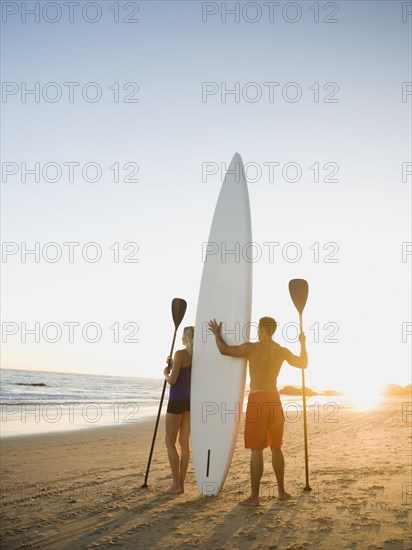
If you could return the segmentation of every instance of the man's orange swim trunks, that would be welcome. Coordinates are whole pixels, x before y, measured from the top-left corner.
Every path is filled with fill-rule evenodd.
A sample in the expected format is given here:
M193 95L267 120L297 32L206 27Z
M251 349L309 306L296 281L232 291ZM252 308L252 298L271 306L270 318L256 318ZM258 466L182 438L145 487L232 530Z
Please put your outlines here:
M281 448L282 442L285 418L280 397L277 391L264 392L254 392L249 394L248 402L246 412L246 419L244 436L245 440L245 448L256 450L261 450L269 446L272 448Z

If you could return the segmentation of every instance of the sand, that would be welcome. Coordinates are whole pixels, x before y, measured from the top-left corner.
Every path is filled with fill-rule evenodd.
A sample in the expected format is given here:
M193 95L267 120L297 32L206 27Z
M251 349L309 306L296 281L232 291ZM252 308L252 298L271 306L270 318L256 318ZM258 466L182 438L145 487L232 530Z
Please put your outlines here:
M412 404L398 399L386 399L378 409L362 412L334 406L309 413L308 421L311 492L304 492L304 465L302 420L293 421L295 414L288 414L283 447L286 460L286 487L293 497L287 502L277 502L275 477L271 468L269 451L265 451L265 470L262 482L261 507L253 509L240 506L239 501L247 496L249 488L249 452L243 448L243 423L225 487L218 497L203 497L196 489L192 464L189 468L185 495L171 496L163 493L170 481L162 421L154 454L148 489L141 489L154 423L150 421L131 426L117 426L57 434L3 439L1 470L2 477L1 524L2 549L29 548L71 549L84 548L165 549L175 548L234 549L379 549L404 550L412 547L411 530L412 479L411 474Z

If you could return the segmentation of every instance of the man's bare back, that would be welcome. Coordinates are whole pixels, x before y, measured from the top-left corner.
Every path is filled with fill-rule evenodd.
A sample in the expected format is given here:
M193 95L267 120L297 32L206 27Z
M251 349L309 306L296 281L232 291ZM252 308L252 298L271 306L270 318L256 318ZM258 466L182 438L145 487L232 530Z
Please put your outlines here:
M285 358L282 347L277 343L273 341L259 342L250 344L248 352L249 368L251 382L250 385L250 392L265 391L272 391L276 390L277 379L280 369Z
M276 391L277 378L283 362L286 361L291 365L298 368L306 368L307 364L307 354L305 344L306 339L303 333L300 334L299 339L301 346L301 352L300 356L295 355L287 348L281 346L272 339L271 335L261 329L258 330L259 341L255 343L247 342L237 346L229 346L222 338L220 331L222 325L214 320L209 322L209 327L215 335L218 348L223 355L227 355L235 357L247 357L249 364L250 380L251 378L250 393L261 391Z

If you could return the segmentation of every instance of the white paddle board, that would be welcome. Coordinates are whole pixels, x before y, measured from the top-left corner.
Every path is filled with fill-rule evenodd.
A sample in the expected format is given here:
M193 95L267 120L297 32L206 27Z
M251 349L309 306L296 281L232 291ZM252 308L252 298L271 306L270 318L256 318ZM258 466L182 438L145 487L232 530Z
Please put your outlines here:
M197 309L192 364L191 393L191 431L192 453L197 485L200 492L206 495L217 495L222 488L230 466L241 420L246 374L246 360L242 358L233 358L221 355L215 342L215 337L208 327L209 320L223 321L222 336L229 345L238 345L248 340L250 327L252 294L251 221L248 191L241 156L235 153L228 170L216 204L208 242L204 247L204 263Z

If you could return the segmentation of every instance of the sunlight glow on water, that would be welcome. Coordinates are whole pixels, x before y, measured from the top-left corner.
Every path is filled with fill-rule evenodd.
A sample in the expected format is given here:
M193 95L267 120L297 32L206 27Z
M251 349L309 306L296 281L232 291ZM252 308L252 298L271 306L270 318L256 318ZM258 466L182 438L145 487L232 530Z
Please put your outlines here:
M348 404L352 406L357 410L362 411L369 411L378 408L382 400L382 396L380 390L375 391L365 392L363 388L358 388L347 392L347 396Z

